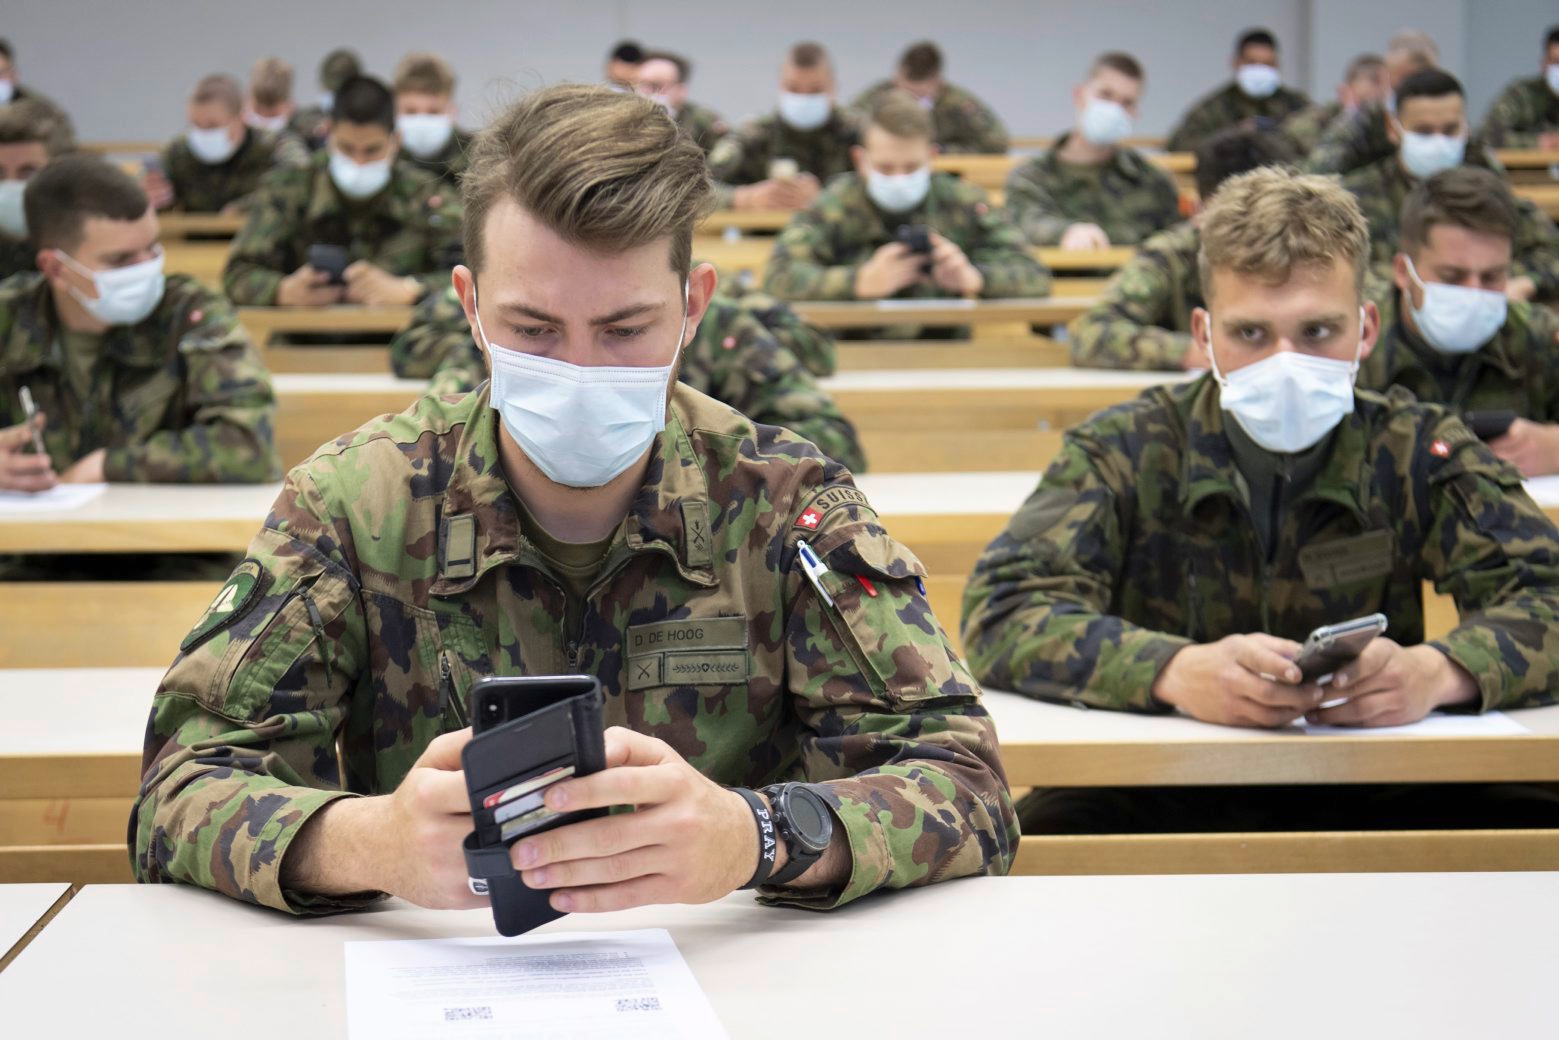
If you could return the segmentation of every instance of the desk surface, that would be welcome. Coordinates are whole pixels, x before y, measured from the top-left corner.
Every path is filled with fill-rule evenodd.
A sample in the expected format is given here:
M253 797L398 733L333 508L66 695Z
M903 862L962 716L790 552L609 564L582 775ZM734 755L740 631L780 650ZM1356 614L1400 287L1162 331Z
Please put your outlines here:
M669 930L731 1037L794 1037L795 1020L774 1010L795 1004L797 970L820 984L807 986L808 1014L830 1036L880 1036L889 1008L894 1037L997 1036L1314 1037L1336 1034L1424 1037L1541 1036L1552 1028L1553 936L1559 929L1556 873L1034 878L969 879L872 897L829 915L761 907L742 892L705 907L650 907L596 917L574 916L545 926L539 934L663 927ZM350 915L302 921L184 886L90 886L77 895L0 978L8 1032L21 1036L70 1035L164 1038L170 1021L226 1021L241 1007L295 1040L346 1035L343 942L493 935L487 911L429 912L397 903ZM914 999L903 987L919 982L946 999ZM1450 964L1455 984L1426 987L1425 979L1444 978ZM92 979L91 1000L82 1000L81 979Z
M791 301L791 308L805 320L820 327L833 329L882 327L910 325L931 326L964 326L996 322L1009 323L1066 324L1093 307L1094 298L1087 296L1065 296L971 301L963 300L892 301Z
M6 957L68 892L70 886L64 883L0 884L0 962Z

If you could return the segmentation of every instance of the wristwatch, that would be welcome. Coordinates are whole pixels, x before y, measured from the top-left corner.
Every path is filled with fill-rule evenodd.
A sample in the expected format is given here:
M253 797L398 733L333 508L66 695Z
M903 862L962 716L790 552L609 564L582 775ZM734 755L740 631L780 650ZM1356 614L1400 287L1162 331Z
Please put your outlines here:
M784 868L768 878L767 885L784 886L799 877L823 856L833 836L833 815L827 803L811 786L800 783L788 783L765 788L761 791L770 799L775 825L787 848L788 860Z

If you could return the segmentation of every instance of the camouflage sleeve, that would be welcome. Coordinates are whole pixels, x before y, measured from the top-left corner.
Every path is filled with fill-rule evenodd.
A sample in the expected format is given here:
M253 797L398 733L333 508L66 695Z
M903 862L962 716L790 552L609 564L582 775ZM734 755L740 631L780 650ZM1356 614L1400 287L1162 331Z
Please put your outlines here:
M1528 199L1517 198L1519 217L1513 252L1512 274L1530 277L1536 286L1535 301L1559 301L1559 230L1552 219Z
M843 888L820 893L761 888L763 898L822 909L840 905L879 889L915 886L967 875L1007 873L1019 834L992 721L981 703L979 689L950 646L923 593L924 567L880 526L864 497L842 476L804 496L776 556L785 568L781 593L790 690L801 736L800 771L806 780L820 785L849 844L853 871ZM797 539L804 536L829 569L821 580L833 603L824 602L794 563Z
M293 204L300 186L294 182L308 171L283 168L268 174L254 194L243 227L233 241L223 273L223 287L229 299L240 306L275 306L279 282L304 264L300 245L301 211Z
M394 336L389 347L392 370L399 378L431 378L448 357L459 352L464 345L474 345L473 337L458 296L452 285L446 285L442 292L427 294L414 308L409 323Z
M1302 172L1314 174L1346 174L1364 165L1370 152L1368 113L1364 110L1352 113L1345 110L1323 128L1305 160L1301 164Z
M1053 246L1059 243L1066 229L1075 221L1062 212L1053 195L1042 183L1036 171L1028 163L1013 168L1005 184L1005 204L1009 220L1018 227L1029 243L1039 246Z
M799 360L806 370L816 377L825 378L834 374L837 369L837 344L832 334L803 320L785 303L760 292L750 291L738 296L742 306L750 313Z
M950 153L1005 154L1008 149L1008 134L1000 119L990 107L972 96L968 96L964 102L964 139L951 142L944 147L944 151Z
M860 264L836 262L827 220L817 202L811 207L795 214L777 238L773 253L765 270L763 286L765 291L786 300L851 300L855 298L854 284ZM818 202L826 202L829 196L825 193Z
M158 154L157 160L171 189L171 197L162 211L174 208L180 201L180 179L178 165L174 159L174 153L173 142L168 142Z
M301 167L308 164L310 153L308 147L299 136L289 131L277 133L273 155L273 167Z
M423 203L419 210L424 215L425 254L428 259L428 268L414 275L423 288L423 296L440 293L450 286L453 268L464 262L462 229L463 212L458 193L450 192L440 181L432 181L422 193ZM437 205L427 200L435 197L439 200Z
M1204 139L1219 128L1218 114L1211 99L1194 104L1188 109L1166 139L1166 151L1170 153L1193 153Z
M757 170L758 164L749 140L750 129L745 126L725 135L714 147L709 156L709 165L712 178L716 185L717 204L719 208L728 209L734 207L734 192L737 187L755 183L763 180L767 170Z
M983 298L1013 298L1046 296L1051 290L1052 274L1030 250L1017 226L1007 220L1004 211L987 203L984 191L971 185L960 185L960 193L966 195L974 210L974 238L967 252L968 259L984 276Z
M274 443L275 399L268 371L230 306L216 295L200 290L187 319L193 324L179 337L178 348L184 379L179 427L162 430L139 442L107 449L104 464L105 478L112 482L183 483L258 483L279 478L282 467Z
M1478 135L1489 148L1516 149L1536 149L1539 143L1540 131L1540 119L1532 103L1533 97L1523 81L1518 80L1508 85L1492 105L1478 131Z
M1180 370L1192 341L1189 333L1171 330L1173 286L1167 259L1159 251L1141 250L1111 280L1099 300L1070 326L1072 363L1080 367L1158 370Z
M964 593L962 628L963 644L975 677L987 687L1014 691L1038 699L1075 702L1117 710L1146 711L1164 710L1150 693L1156 678L1175 653L1191 643L1184 638L1141 628L1108 613L1115 596L1113 586L1122 568L1126 521L1123 516L1136 479L1130 454L1097 442L1086 430L1067 433L1060 453L1037 488L979 559ZM1108 411L1094 422L1108 422Z
M1552 358L1559 354L1559 312L1548 306L1529 306L1530 326L1529 356L1535 358ZM1545 363L1538 366L1541 373L1535 398L1534 420L1549 423L1559 423L1559 365Z
M368 666L362 591L341 547L350 545L350 533L334 526L330 506L304 469L292 472L248 555L188 637L154 697L145 743L142 786L131 812L132 867L142 883L191 883L243 900L296 913L322 913L360 905L373 895L328 899L282 890L282 870L290 844L313 814L334 800L346 796L335 744L359 676Z
M473 338L468 337L464 344L450 351L433 374L425 393L430 396L448 396L468 393L484 382L488 377L485 359Z

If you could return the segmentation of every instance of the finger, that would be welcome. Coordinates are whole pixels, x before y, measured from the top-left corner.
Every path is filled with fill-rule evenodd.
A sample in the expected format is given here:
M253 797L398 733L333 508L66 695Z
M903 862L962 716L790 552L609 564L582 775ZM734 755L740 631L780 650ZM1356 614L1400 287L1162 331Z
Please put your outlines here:
M1253 728L1276 728L1290 724L1304 713L1304 709L1265 704L1250 698L1240 698L1235 711L1235 724Z
M411 782L415 784L413 799L418 810L429 815L455 815L470 817L470 800L464 772L431 768L424 768L410 773L408 778L415 777Z
M655 765L670 761L681 761L680 757L663 741L624 727L613 726L604 730L605 758L608 767L621 766L644 766Z
M27 423L21 423L16 425L0 429L0 450L16 450L31 444L32 432Z
M645 813L620 813L572 823L538 834L523 838L510 849L510 857L516 869L525 870L570 861L614 856L654 844L652 833L646 830Z
M1246 637L1289 660L1296 660L1302 649L1301 644L1292 640L1282 638L1263 633L1251 633Z
M1359 726L1380 725L1379 718L1391 708L1390 697L1383 693L1355 696L1340 704L1325 708L1318 708L1307 713L1306 718L1312 724L1342 726Z
M545 804L556 812L595 808L608 808L621 805L638 806L659 804L671 799L678 790L677 766L665 764L650 766L627 766L611 767L588 776L554 784L546 791Z
M1235 642L1234 659L1242 668L1270 684L1281 683L1296 685L1303 679L1300 670L1289 657L1253 638L1249 638Z
M0 487L9 490L28 492L46 491L58 484L58 479L51 471L43 474L19 476L6 475L0 476Z
M641 906L675 901L675 889L671 879L663 875L649 875L610 885L568 889L552 893L550 902L554 909L564 912L593 913L615 911Z
M445 733L432 740L414 763L414 768L424 768L448 770L462 770L461 752L473 735L473 729L468 727L461 730Z
M537 889L555 889L612 884L662 872L669 866L668 853L664 846L648 846L605 857L567 860L522 872L526 886Z
M50 456L12 452L4 456L3 468L6 473L18 477L31 477L53 471Z
M1338 668L1334 674L1331 685L1340 690L1359 687L1369 679L1376 676L1393 660L1399 648L1393 641L1383 638L1377 638L1367 645L1357 658Z
M1248 700L1266 707L1280 709L1290 713L1290 719L1315 708L1321 702L1325 690L1312 684L1292 685L1252 677L1247 684L1243 684L1238 691L1239 695Z

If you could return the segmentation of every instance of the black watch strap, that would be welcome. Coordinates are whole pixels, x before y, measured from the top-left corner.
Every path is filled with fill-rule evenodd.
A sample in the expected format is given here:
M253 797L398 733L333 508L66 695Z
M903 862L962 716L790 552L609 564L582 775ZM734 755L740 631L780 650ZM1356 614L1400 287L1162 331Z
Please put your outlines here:
M756 868L750 880L742 886L742 890L753 889L768 882L776 862L777 850L777 835L773 815L760 796L750 789L735 787L730 789L741 796L748 804L753 814L758 836L758 856Z

